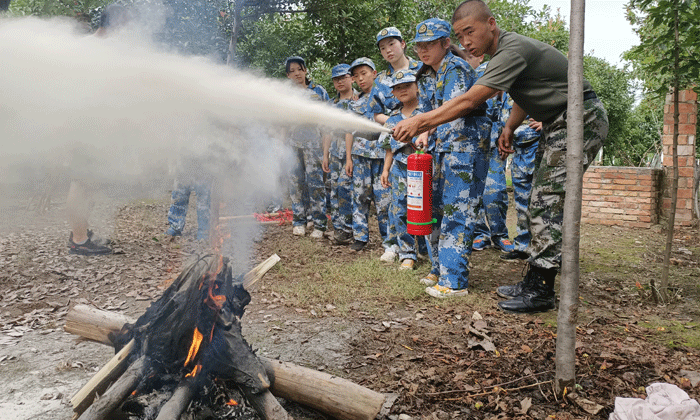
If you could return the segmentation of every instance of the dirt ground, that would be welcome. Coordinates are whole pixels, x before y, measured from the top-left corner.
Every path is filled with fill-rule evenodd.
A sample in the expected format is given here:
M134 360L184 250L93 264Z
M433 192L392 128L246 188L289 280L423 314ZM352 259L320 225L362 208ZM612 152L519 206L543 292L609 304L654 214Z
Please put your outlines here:
M657 381L676 384L700 401L700 242L697 228L678 231L674 244L671 270L672 302L658 306L649 301L649 280L660 278L664 234L661 229L639 230L583 225L581 242L581 300L577 341L577 385L565 399L557 399L552 391L556 337L556 311L529 317L509 315L497 311L495 287L520 280L525 263L504 263L493 248L473 254L469 297L460 300L436 301L419 291L409 298L386 298L380 290L369 299L323 302L323 297L306 298L296 284L334 289L326 272L309 266L313 260L344 268L360 260L375 261L382 252L377 241L360 253L307 238L292 238L290 226L252 227L253 245L236 236L225 239L224 252L242 253L241 272L277 252L281 263L256 285L243 320L244 336L259 354L334 374L396 397L389 418L396 419L401 413L416 419L607 419L617 396L645 398L644 387ZM115 255L86 258L68 254L63 204L59 203L40 213L26 210L27 197L3 204L0 232L0 419L67 419L72 416L69 400L114 353L110 347L78 339L62 330L67 309L81 303L137 317L176 275L189 256L207 248L193 239L194 215L189 214L186 235L173 243L161 235L166 226L167 200L98 200L91 221L97 233L107 232L116 242ZM325 419L324 415L285 401L285 407L298 419ZM411 276L415 281L428 270L425 262Z

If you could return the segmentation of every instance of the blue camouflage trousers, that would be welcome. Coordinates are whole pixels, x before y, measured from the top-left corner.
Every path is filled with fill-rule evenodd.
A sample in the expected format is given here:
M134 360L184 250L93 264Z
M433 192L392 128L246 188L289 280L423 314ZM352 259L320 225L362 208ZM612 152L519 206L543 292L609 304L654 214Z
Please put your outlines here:
M433 217L437 220L432 233L426 240L429 244L432 266L431 273L439 275L439 285L455 289L463 289L468 287L468 258L472 251L472 246L477 218L488 170L487 152L483 148L475 147L473 151L465 152L437 153L434 157L433 198Z
M330 206L331 220L335 231L342 231L348 233L352 233L353 229L353 190L352 177L348 176L345 170L346 158L340 158L330 155L330 171L329 176L331 184L330 197Z
M497 147L491 147L489 162L488 174L485 183L483 195L483 206L479 212L478 221L475 230L475 238L485 240L486 242L509 238L509 234L506 222L506 218L508 206L508 198L506 180L506 161L500 158Z
M209 234L211 211L210 213L211 197L211 180L183 181L176 179L173 188L171 198L171 205L167 216L169 227L167 233L174 236L182 234L185 226L187 212L191 193L194 192L197 197L197 239L206 239Z
M513 241L515 250L524 252L529 244L531 235L528 221L527 212L535 167L535 158L538 146L538 140L523 144L517 144L517 140L513 146L514 152L511 163L511 176L514 193L514 199L517 218L517 230L516 235Z
M552 122L543 125L542 134L538 146L537 163L534 175L528 212L531 235L531 242L526 251L530 256L529 261L533 266L549 269L559 269L561 264L562 228L565 196L567 133L566 113L564 112ZM606 111L601 101L595 98L584 101L583 121L584 125L583 142L583 169L586 170L602 146L608 132L609 125Z
M390 188L384 188L381 184L381 174L383 170L384 158L376 159L353 155L353 234L356 241L369 242L369 232L368 221L371 201L374 201L376 209L380 235L383 243L387 236L388 211L391 195Z
M289 190L292 203L293 219L293 226L306 226L307 218L311 217L315 229L325 231L327 226L326 207L326 195L322 168L321 151L320 147L308 148L301 148L293 147L294 161L289 180Z
M416 260L416 241L413 235L408 234L406 221L407 219L407 165L395 159L390 170L391 196L391 201L388 212L388 225L386 238L383 245L385 249L392 248L398 252L399 260L409 259Z

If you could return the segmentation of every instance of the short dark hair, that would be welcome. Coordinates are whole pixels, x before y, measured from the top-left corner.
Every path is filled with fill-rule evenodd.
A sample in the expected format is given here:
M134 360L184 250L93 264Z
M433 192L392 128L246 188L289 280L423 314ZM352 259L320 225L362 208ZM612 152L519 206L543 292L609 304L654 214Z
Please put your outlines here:
M493 14L487 5L481 0L466 0L457 6L453 14L452 21L453 25L457 21L469 16L474 15L481 21L486 21L490 18L494 17Z
M307 70L304 59L300 57L296 56L292 57L290 57L286 59L285 64L285 72L288 73L290 72L290 67L292 63L295 63L299 64L302 70Z

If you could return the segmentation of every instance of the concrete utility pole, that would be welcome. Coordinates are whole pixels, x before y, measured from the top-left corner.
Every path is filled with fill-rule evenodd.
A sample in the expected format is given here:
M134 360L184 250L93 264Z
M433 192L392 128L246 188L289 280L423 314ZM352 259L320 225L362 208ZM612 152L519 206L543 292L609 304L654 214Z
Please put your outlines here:
M579 286L579 251L583 166L583 55L585 8L585 0L571 0L568 82L566 175L564 212L562 231L562 258L560 299L557 324L555 391L560 397L568 387L570 391L575 384L575 349L578 308Z

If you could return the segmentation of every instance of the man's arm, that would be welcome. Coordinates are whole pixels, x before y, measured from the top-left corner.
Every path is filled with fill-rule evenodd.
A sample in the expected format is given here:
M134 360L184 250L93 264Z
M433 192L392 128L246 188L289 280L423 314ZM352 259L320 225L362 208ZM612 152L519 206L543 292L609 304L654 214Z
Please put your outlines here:
M523 109L514 102L510 115L503 129L498 141L499 156L504 160L508 157L509 154L514 153L512 149L512 143L515 130L521 125L527 115Z
M397 125L394 129L393 136L398 141L406 143L418 134L466 115L475 109L492 96L498 92L498 90L481 85L474 85L465 93L444 103L442 106L426 113L420 114L400 122Z

